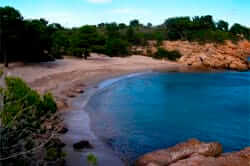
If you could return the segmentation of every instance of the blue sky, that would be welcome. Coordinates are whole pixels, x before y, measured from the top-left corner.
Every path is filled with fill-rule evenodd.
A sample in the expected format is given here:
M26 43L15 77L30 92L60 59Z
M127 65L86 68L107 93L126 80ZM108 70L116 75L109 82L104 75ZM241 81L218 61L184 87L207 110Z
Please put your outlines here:
M0 0L0 6L13 6L19 10L25 18L45 18L51 22L58 22L68 27L77 26L88 24L97 24L103 22L123 22L127 23L133 19L138 19L143 23L152 22L154 25L163 23L166 18L177 16L197 16L210 14L214 16L215 20L222 19L229 21L231 25L236 22L250 27L250 0L173 0Z

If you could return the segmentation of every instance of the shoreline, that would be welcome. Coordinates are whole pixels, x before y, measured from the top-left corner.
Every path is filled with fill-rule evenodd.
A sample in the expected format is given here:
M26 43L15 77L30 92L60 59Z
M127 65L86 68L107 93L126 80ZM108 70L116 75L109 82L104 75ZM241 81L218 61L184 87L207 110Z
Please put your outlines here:
M91 128L91 118L88 112L87 106L92 97L97 93L102 90L121 80L153 72L155 71L145 71L143 72L135 72L126 74L122 74L119 76L109 77L98 82L88 86L85 93L73 99L72 108L73 109L68 112L63 113L64 123L70 131L63 135L61 135L61 138L66 145L65 150L68 155L66 158L67 165L70 166L82 165L86 164L87 166L86 158L89 153L94 154L97 158L99 162L99 166L104 166L109 165L111 166L126 165L126 161L123 160L119 155L114 152L110 146L109 146L98 137ZM74 151L72 146L76 141L87 140L95 147L91 150L78 151ZM74 121L74 125L72 125Z
M115 155L111 148L106 145L97 138L91 130L90 125L90 119L87 115L86 111L82 109L83 103L87 104L89 93L95 93L90 89L96 90L98 85L102 82L119 77L128 75L132 73L150 72L154 71L159 72L213 72L219 71L200 70L176 63L173 62L156 60L148 57L138 56L134 56L126 58L109 58L95 55L86 61L78 59L65 59L50 63L35 64L13 67L11 66L7 71L7 75L17 76L22 78L33 88L42 93L49 91L55 96L56 100L59 104L59 113L63 114L64 118L64 122L69 130L65 135L62 135L67 141L68 158L70 161L68 165L72 162L72 166L81 165L86 161L86 156L88 152L97 154L100 164L113 166L122 165L126 165L119 157ZM88 140L94 145L94 149L89 151L83 151L82 153L74 152L72 145L79 140ZM83 94L76 92L78 89L85 91ZM76 164L75 162L78 162L82 164ZM113 160L113 164L109 162ZM80 105L76 103L82 103Z

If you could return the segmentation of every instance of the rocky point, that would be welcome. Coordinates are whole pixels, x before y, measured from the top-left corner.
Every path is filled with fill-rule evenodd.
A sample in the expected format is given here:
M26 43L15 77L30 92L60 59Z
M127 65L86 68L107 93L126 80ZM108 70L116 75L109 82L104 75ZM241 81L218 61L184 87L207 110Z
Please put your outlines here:
M239 152L228 153L224 154L222 152L222 146L218 143L205 143L195 139L192 139L184 143L182 143L170 148L149 153L139 158L136 162L135 166L250 166L250 148L247 148Z

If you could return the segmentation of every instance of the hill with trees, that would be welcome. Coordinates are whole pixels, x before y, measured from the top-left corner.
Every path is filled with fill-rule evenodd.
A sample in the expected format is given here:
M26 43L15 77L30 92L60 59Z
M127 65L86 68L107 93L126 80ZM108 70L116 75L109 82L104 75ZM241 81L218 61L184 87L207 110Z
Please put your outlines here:
M222 43L227 40L230 40L234 42L244 39L250 40L250 30L249 28L239 24L235 24L229 28L229 23L223 20L215 22L212 16L197 16L193 18L187 17L168 18L163 24L154 27L150 22L146 25L141 24L138 20L132 20L129 25L122 23L102 23L92 26L88 25L75 28L66 28L57 23L50 24L46 19L36 19L30 20L24 19L19 11L11 7L0 7L0 61L5 62L5 66L8 66L8 62L15 61L34 62L48 61L63 57L62 55L74 56L87 58L90 52L102 53L111 56L128 56L131 52L131 47L137 45L147 45L149 41L153 40L157 41L157 45L161 45L162 41L167 40L173 41L178 40L196 41L200 43L206 43L210 42Z

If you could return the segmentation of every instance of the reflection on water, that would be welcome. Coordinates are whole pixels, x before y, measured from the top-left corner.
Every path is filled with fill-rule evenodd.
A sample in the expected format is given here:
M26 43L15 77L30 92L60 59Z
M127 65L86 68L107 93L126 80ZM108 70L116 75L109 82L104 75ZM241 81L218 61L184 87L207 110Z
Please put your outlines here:
M225 152L238 150L250 145L250 73L225 72L227 73L154 73L143 75L121 80L106 88L98 92L91 100L88 105L90 116L92 120L93 130L115 150L131 161L143 154L157 149L166 148L191 138L197 138L203 141L218 141L223 144Z

